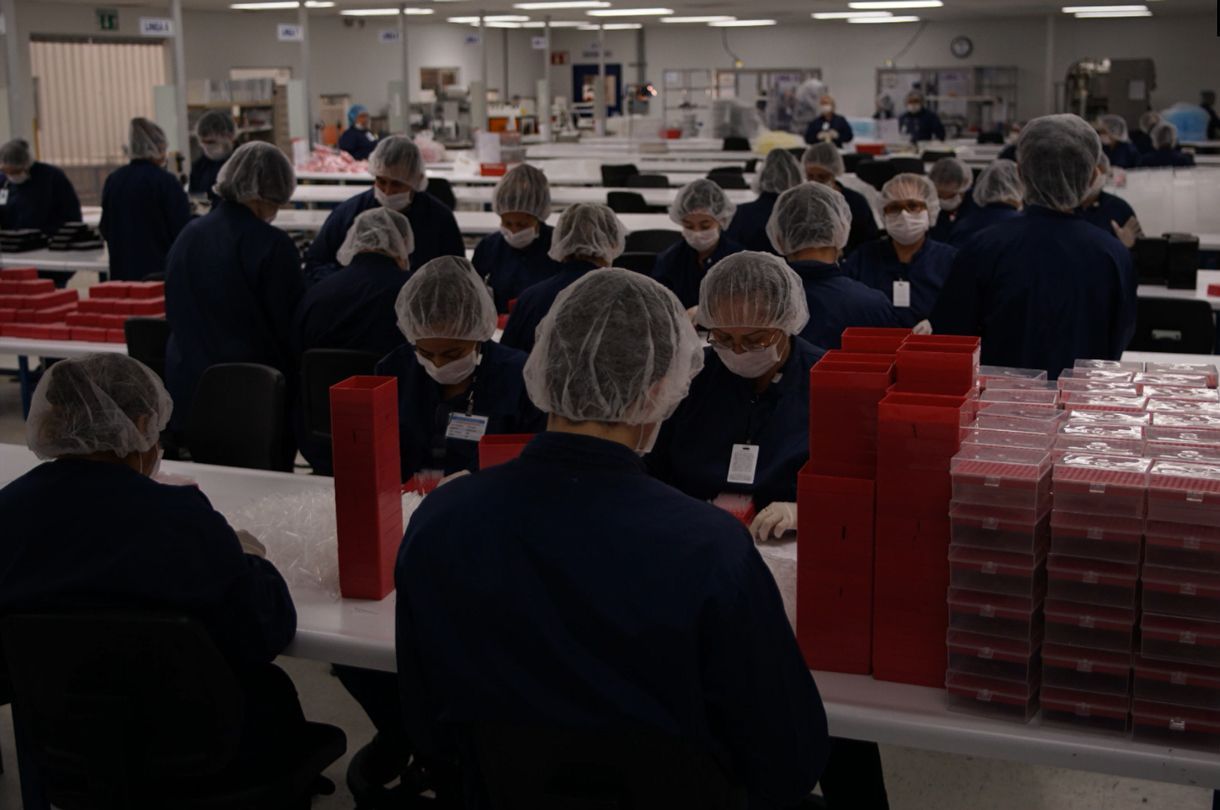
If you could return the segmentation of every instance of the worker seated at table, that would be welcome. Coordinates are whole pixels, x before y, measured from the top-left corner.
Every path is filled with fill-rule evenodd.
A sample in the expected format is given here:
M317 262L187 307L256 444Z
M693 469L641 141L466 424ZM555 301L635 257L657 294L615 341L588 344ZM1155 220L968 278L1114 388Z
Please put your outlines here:
M1167 121L1163 121L1154 127L1150 136L1154 150L1150 153L1140 157L1138 168L1178 167L1195 167L1195 159L1193 155L1183 152L1179 147L1177 126Z
M699 286L708 269L724 258L745 248L727 236L725 230L733 218L736 208L720 185L708 179L698 179L680 189L669 207L669 219L682 228L682 240L678 241L656 256L652 277L673 292L688 309L696 306L699 298Z
M779 198L766 229L775 248L802 279L811 318L799 335L810 344L827 349L839 349L842 330L850 326L897 327L901 324L898 314L885 295L849 277L838 264L851 226L852 214L843 195L820 183L807 183L784 192Z
M1081 213L1084 219L1104 231L1113 234L1128 248L1133 248L1137 239L1143 235L1142 228L1133 209L1126 200L1104 190L1105 185L1110 181L1112 172L1110 160L1103 154L1099 162L1099 174L1093 182L1081 206Z
M127 152L131 162L109 174L103 186L99 229L108 246L110 280L141 280L151 274L166 272L169 249L190 219L189 200L179 181L165 168L167 157L167 138L161 127L146 118L135 118L131 120Z
M548 427L514 460L447 485L425 499L408 525L397 560L397 666L408 730L424 755L463 761L473 749L474 728L506 724L591 732L612 728L677 736L698 750L718 757L754 807L792 807L809 794L822 772L828 749L826 719L818 691L793 637L775 582L743 525L727 514L648 476L643 460L660 425L682 400L704 361L699 339L678 298L656 282L631 270L611 269L583 276L563 292L539 327L538 342L524 370L530 397L548 416ZM473 762L465 760L466 796L484 793Z
M933 222L930 234L932 239L944 243L950 242L952 231L957 222L972 212L975 206L971 192L974 179L972 170L960 158L946 157L936 161L927 174L937 190L940 213Z
M365 105L353 104L347 112L348 128L342 132L338 141L338 149L348 153L354 160L367 160L378 143L378 136L370 130L370 115Z
M1126 121L1122 116L1110 114L1099 117L1096 127L1102 144L1104 154L1113 166L1126 169L1136 167L1140 159L1140 153L1138 149L1131 141Z
M850 277L880 292L889 299L902 326L915 328L917 332L926 332L925 320L931 312L949 273L958 250L929 236L930 222L934 221L938 213L939 199L936 188L928 177L905 172L892 178L881 189L886 234L879 239L861 246L843 262L843 271Z
M169 421L173 403L157 376L143 364L120 353L105 353L60 360L46 371L36 388L26 426L27 445L44 462L0 490L0 615L31 611L129 608L181 612L199 621L232 668L245 698L238 766L245 769L267 768L298 734L305 720L291 680L272 663L294 637L297 616L286 584L255 537L232 528L197 487L158 483L159 435Z
M64 172L56 166L33 160L28 141L14 138L0 147L0 230L38 229L50 237L66 223L82 221L81 206L74 187Z
M906 101L906 110L899 118L899 130L914 143L932 141L944 141L946 136L945 128L938 114L926 108L924 94L918 91L911 91L908 95Z
M561 264L561 271L551 278L533 285L522 292L504 330L501 345L529 353L534 344L536 328L562 290L591 271L611 266L614 260L624 252L627 229L607 205L596 203L580 203L566 207L561 214L554 233L549 256Z
M222 363L260 363L280 370L287 379L287 391L297 391L294 316L304 291L297 248L287 233L271 225L280 207L289 201L296 186L292 165L278 148L265 142L251 142L238 148L222 168L215 187L222 202L208 214L191 222L174 244L167 261L166 310L172 333L167 347L166 380L175 402L174 429L184 427L198 381L209 366Z
M214 187L221 168L234 150L237 136L237 128L232 116L227 110L213 109L203 113L196 125L195 134L202 153L192 164L189 178L188 191L190 195L206 196L212 205L218 204L220 198L215 194Z
M834 98L828 94L823 94L819 101L818 116L811 121L805 131L804 138L806 144L826 142L841 146L852 141L854 136L853 131L848 121L836 112L836 106Z
M845 198L851 214L850 230L844 252L849 253L859 245L877 238L880 232L872 208L863 194L845 186L837 179L845 173L845 167L841 153L833 144L821 143L807 147L802 160L806 180L815 183L820 183L837 191Z
M1150 153L1155 150L1151 140L1151 132L1162 119L1159 113L1149 110L1140 115L1138 128L1130 132L1131 143L1135 146L1140 156Z
M779 194L804 182L803 170L795 157L786 149L776 148L767 153L757 177L759 196L756 200L738 205L733 219L725 233L727 237L748 250L775 253L766 233L766 225Z
M551 200L548 181L544 173L532 165L522 164L509 171L497 184L493 196L493 210L500 218L500 229L480 240L473 254L473 265L491 289L498 313L508 313L510 304L528 287L552 277L561 271L561 265L549 256L554 228L546 222L551 212Z
M1024 189L1024 214L985 230L961 249L930 320L935 333L981 336L983 364L1047 370L1053 380L1079 358L1119 359L1135 332L1136 280L1130 253L1118 240L1088 223L1078 211L1100 171L1101 143L1094 129L1080 117L1067 114L1041 117L1023 127L1018 146L1018 166Z
M422 155L413 141L403 136L389 136L378 143L368 162L368 171L374 178L374 186L338 205L326 219L304 256L306 276L313 282L340 269L336 263L337 252L356 217L362 212L380 206L402 213L409 220L415 239L414 251L409 258L411 266L420 267L438 256L465 256L465 246L453 212L425 190L427 183Z
M958 248L969 242L975 235L989 227L1019 216L1024 192L1015 160L996 160L981 173L971 192L975 204L955 221L950 232L949 243Z

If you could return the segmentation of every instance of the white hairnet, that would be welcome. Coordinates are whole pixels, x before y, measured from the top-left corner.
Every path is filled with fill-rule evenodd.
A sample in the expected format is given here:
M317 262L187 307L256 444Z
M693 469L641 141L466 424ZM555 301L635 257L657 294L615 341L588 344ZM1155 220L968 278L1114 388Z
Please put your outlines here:
M953 157L945 157L936 161L928 172L928 176L937 188L954 188L958 194L970 189L973 183L973 173L963 160Z
M654 280L626 269L614 268L585 275L561 292L537 329L536 342L523 372L530 399L543 411L576 422L589 421L635 425L657 423L669 417L688 392L691 381L703 366L702 344L677 296Z
M678 191L668 209L669 219L681 226L683 217L697 213L705 213L715 218L722 229L728 227L736 211L736 206L718 184L710 180L701 178L691 182Z
M845 173L845 165L841 154L838 148L830 143L823 142L809 146L805 151L802 160L803 166L815 165L828 169L837 177Z
M1071 114L1057 114L1036 118L1023 126L1018 143L1018 165L1025 192L1024 203L1066 212L1078 207L1089 191L1102 150L1099 137L1093 127L1078 116Z
M885 183L881 190L882 205L894 201L914 199L923 201L926 205L929 215L929 221L935 224L940 212L940 201L936 186L929 178L922 175L911 173L903 173L895 176Z
M551 200L548 181L544 173L535 167L528 164L521 164L510 171L497 183L493 197L493 211L497 214L516 212L525 213L535 217L541 222L545 222L551 213Z
M1177 145L1178 139L1178 132L1177 128L1173 123L1166 121L1162 121L1152 128L1150 135L1154 148L1159 149L1172 149Z
M781 193L804 182L804 176L800 165L792 154L787 149L773 148L766 156L759 174L758 184L760 192Z
M38 457L43 459L111 452L120 457L149 450L155 446L171 415L173 403L163 384L154 372L140 362L120 353L97 353L61 360L47 370L35 389L26 426L27 445Z
M236 125L231 114L225 110L213 109L206 112L201 116L196 125L196 137L201 140L207 137L223 137L231 139L236 138Z
M1019 203L1023 199L1024 191L1016 163L1010 160L996 160L981 173L975 186L973 194L974 200L980 207L994 203L1011 201Z
M610 263L625 251L627 229L609 206L598 203L578 203L564 209L556 226L548 254L551 259L561 262L576 256L601 258Z
M1145 133L1150 134L1153 127L1162 120L1159 113L1149 110L1141 115L1139 121L1139 128Z
M810 318L802 279L781 259L769 253L744 251L726 257L710 268L700 284L698 323L707 329L747 327L779 329L790 335L800 333Z
M152 121L141 117L137 117L130 120L129 133L128 156L132 159L152 159L159 158L166 153L168 141L163 129Z
M843 195L835 189L816 183L805 183L780 194L766 226L766 233L772 244L781 255L788 256L808 248L833 247L841 250L847 244L852 218L850 209Z
M1125 142L1129 140L1128 126L1124 118L1118 115L1111 114L1100 117L1100 123L1111 137L1120 142Z
M470 261L463 257L443 256L427 262L414 273L399 292L395 305L399 329L412 345L421 339L442 338L483 342L491 339L497 326L497 312L489 291Z
M357 254L368 252L383 253L406 263L414 247L414 238L411 226L406 217L397 211L379 206L365 211L356 217L349 229L342 244L337 252L337 261L344 266L349 265Z
M425 168L421 152L416 144L407 136L391 135L379 140L368 160L368 172L375 177L381 176L390 178L409 185L416 191L423 191L426 187Z
M260 201L283 205L290 201L296 186L295 174L291 163L279 148L269 143L256 141L244 144L236 150L220 169L214 191L223 199L235 202Z
M0 165L4 165L20 167L29 167L32 163L32 158L29 143L22 139L12 139L0 147Z

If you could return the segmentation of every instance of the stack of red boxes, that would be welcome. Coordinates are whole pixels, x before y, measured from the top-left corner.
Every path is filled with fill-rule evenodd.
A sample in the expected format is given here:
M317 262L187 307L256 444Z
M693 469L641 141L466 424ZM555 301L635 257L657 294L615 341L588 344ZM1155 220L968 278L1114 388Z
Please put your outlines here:
M65 320L72 329L72 339L114 342L125 342L124 325L127 319L133 317L164 318L165 311L164 282L107 282L89 287L89 299L80 302L76 312L69 314Z
M67 314L75 310L79 296L77 290L56 290L52 280L38 278L37 270L32 268L0 269L0 336L30 339L59 340L69 339L70 331L62 324Z

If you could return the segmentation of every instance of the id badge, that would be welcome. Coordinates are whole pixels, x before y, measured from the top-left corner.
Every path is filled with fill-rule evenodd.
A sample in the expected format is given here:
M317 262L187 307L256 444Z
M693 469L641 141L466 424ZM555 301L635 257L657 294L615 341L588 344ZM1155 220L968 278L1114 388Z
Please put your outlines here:
M901 308L909 308L911 304L911 286L909 281L899 280L893 281L892 296L893 306Z
M9 196L9 187L0 188L0 206L7 205L8 200Z
M755 445L741 444L734 444L733 446L727 478L728 483L750 485L754 484L756 469L758 461L759 447Z
M453 413L450 417L446 431L446 438L471 441L478 441L485 435L489 421L487 416L469 415Z

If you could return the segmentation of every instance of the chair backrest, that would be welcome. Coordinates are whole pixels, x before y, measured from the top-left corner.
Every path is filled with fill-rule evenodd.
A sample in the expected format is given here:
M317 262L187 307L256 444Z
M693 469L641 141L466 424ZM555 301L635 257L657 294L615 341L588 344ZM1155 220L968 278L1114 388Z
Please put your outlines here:
M23 727L50 803L64 810L113 810L165 806L165 787L199 783L221 772L237 756L243 719L242 696L231 669L198 621L184 616L141 609L137 611L100 611L9 615L0 625L15 701L21 706Z
M668 188L670 184L667 176L659 174L639 174L629 176L626 181L626 187L631 188Z
M301 397L305 425L313 438L319 441L329 442L331 437L330 406L330 387L352 376L373 374L380 357L377 353L335 349L310 349L303 354L301 365Z
M851 173L855 173L858 166L862 163L872 161L874 156L867 153L844 153L842 156L846 172Z
M607 193L607 204L615 213L648 213L652 210L641 194L633 192L612 191Z
M807 150L807 147L791 147L786 150L795 157L798 163L802 163L804 155Z
M651 276L655 263L656 253L640 251L624 252L613 262L614 266L631 270Z
M736 136L730 136L723 139L722 148L723 151L750 151L751 147L748 138Z
M197 386L185 429L185 440L194 462L270 470L292 471L293 454L287 422L286 383L283 373L268 366L247 363L216 364L206 369Z
M682 239L681 232L676 230L652 229L646 229L629 232L626 239L626 252L643 252L660 253L674 243Z
M956 153L952 151L938 150L926 150L920 155L920 160L924 163L934 163L939 160L945 158L951 158L956 157Z
M732 174L741 175L744 171L744 165L724 165L711 168L708 173L709 177L715 174Z
M749 184L741 173L725 172L713 172L708 174L708 179L715 183L723 189L728 190L749 190Z
M745 173L755 173L760 159L754 158L746 161L744 165L744 169Z
M639 170L635 164L630 163L628 164L601 164L601 170L602 182L604 187L626 187L628 177L639 174Z
M429 177L426 191L435 198L452 211L456 209L456 198L449 180L444 178Z
M746 795L711 754L699 751L685 741L646 730L612 730L580 731L563 729L491 726L474 729L474 765L493 807L502 810L522 808L548 808L570 810L667 810L684 807L706 810L735 810L746 807Z
M855 173L858 178L880 190L888 180L897 174L893 160L880 161L874 160L860 163L856 167Z
M1004 137L1003 133L997 132L979 132L976 140L978 144L998 144L1002 145L1004 142Z
M892 165L894 174L911 173L922 175L926 173L923 159L915 157L893 157L888 162Z
M1215 348L1216 330L1215 316L1210 303L1202 300L1159 298L1141 298L1137 302L1136 332L1129 347L1131 351L1145 351L1196 354L1212 354Z
M123 323L128 355L149 367L163 380L165 375L166 346L172 330L166 318L151 318L137 317L128 319Z

